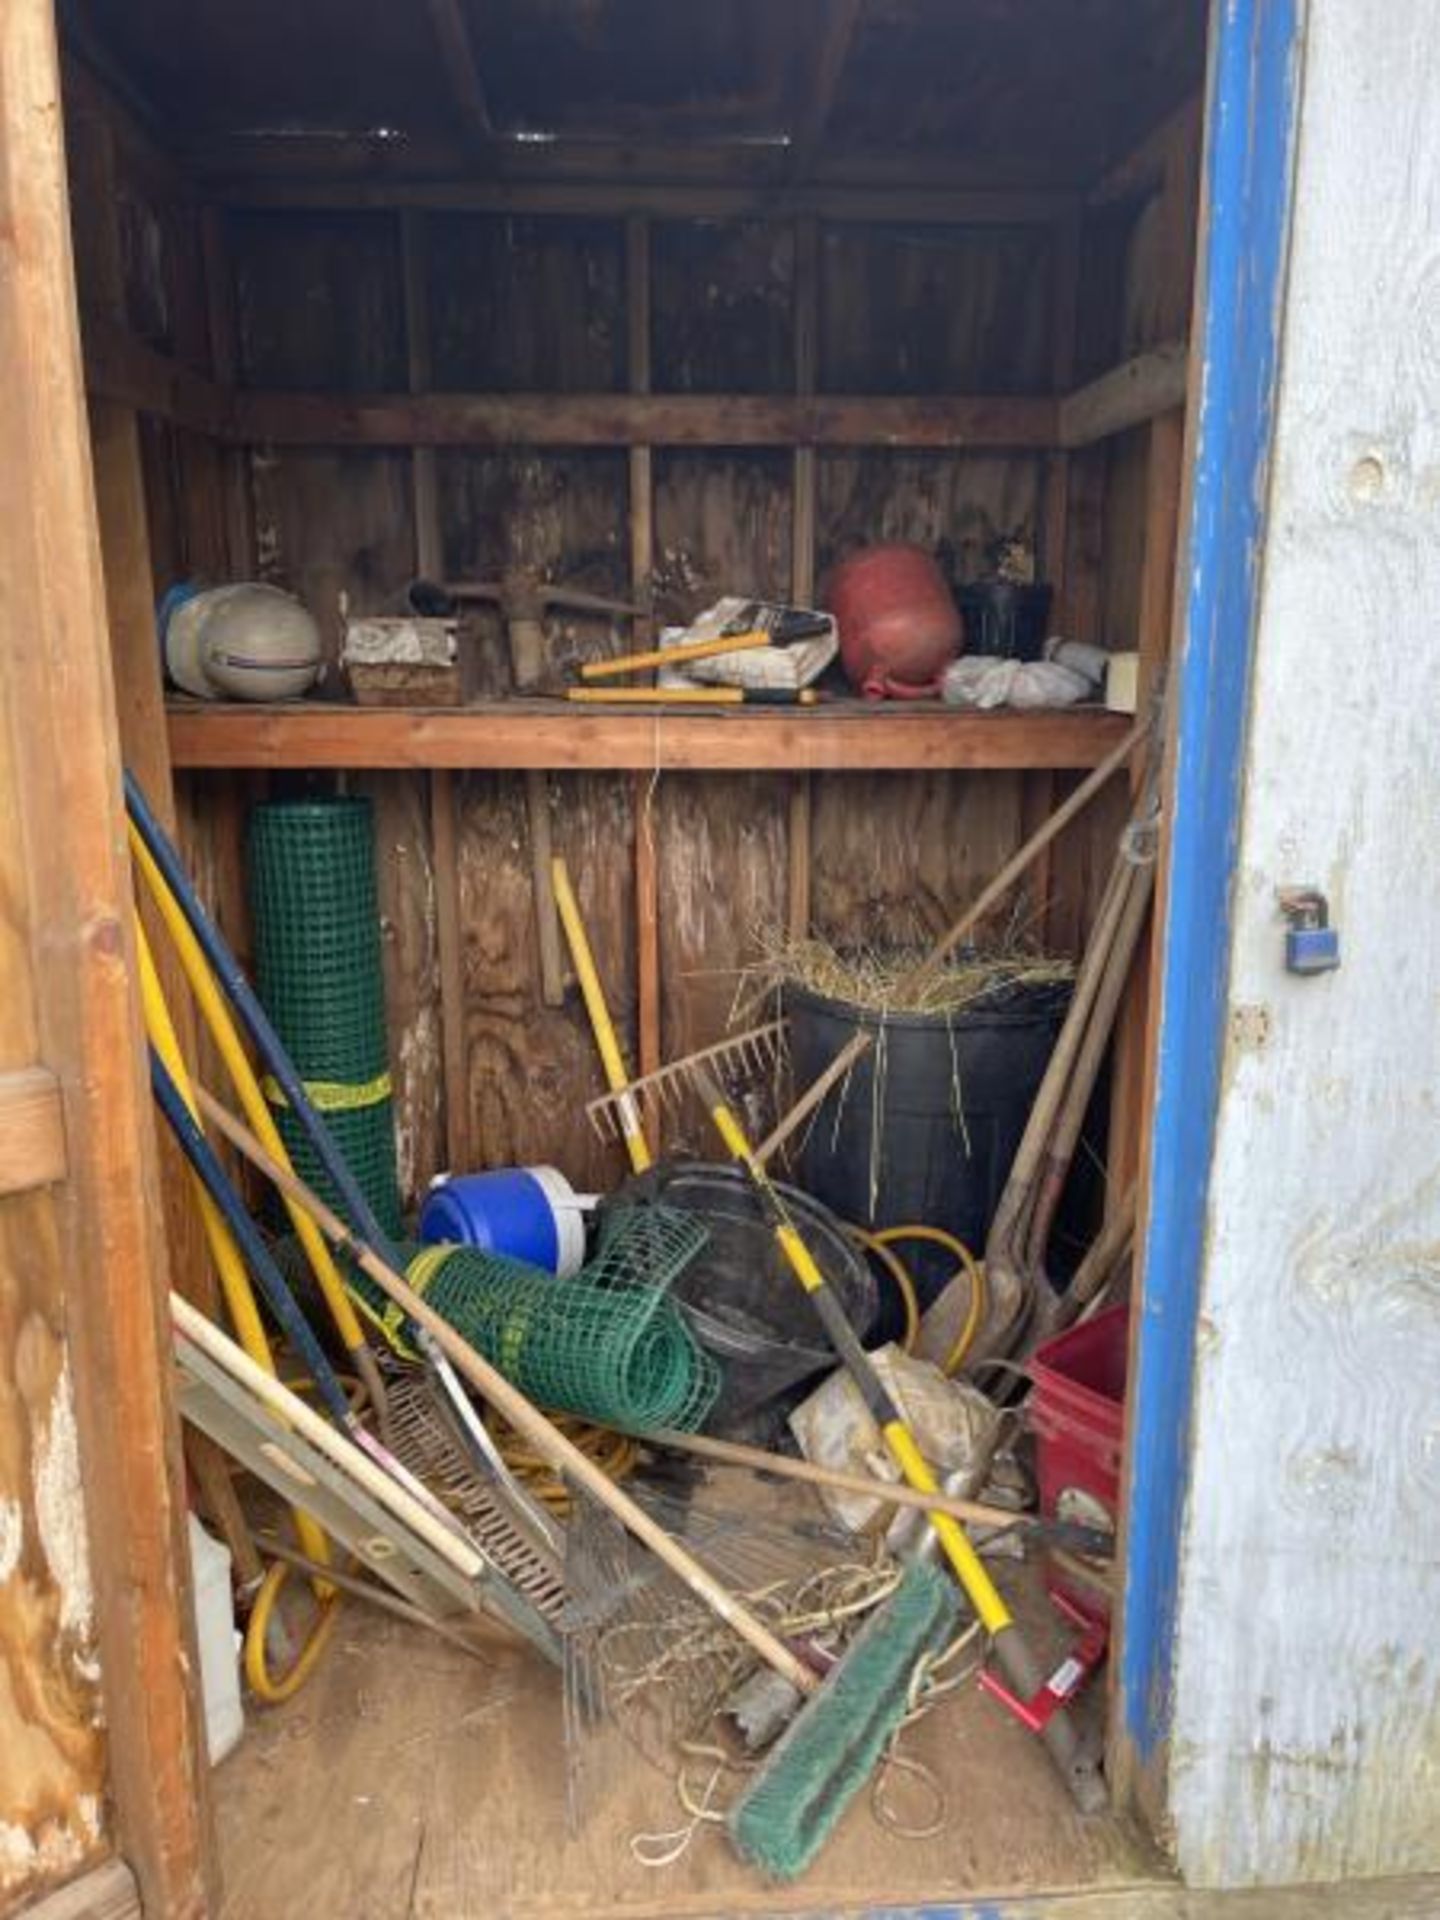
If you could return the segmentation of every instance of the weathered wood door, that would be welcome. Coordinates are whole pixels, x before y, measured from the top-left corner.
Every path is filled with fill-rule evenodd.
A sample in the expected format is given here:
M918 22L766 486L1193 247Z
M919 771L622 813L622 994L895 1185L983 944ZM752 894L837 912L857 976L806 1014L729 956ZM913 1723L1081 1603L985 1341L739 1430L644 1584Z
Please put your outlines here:
M108 644L79 373L52 0L5 0L0 9L0 1913L118 1853L133 1869L148 1914L201 1914L206 1904L203 1782L188 1677L191 1659L175 1428L166 1393L165 1278L150 1121L131 977L129 909Z

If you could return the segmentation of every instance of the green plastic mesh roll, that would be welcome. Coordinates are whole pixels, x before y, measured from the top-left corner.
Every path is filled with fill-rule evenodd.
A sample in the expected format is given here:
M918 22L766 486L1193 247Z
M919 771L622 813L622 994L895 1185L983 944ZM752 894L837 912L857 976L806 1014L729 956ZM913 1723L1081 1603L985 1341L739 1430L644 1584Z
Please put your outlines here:
M704 1243L705 1229L693 1215L649 1205L624 1215L589 1266L567 1282L526 1265L466 1247L431 1246L409 1263L408 1278L417 1292L510 1381L540 1406L640 1434L664 1428L694 1431L717 1399L722 1377L714 1360L701 1349L667 1287Z
M258 992L301 1077L384 1231L393 1238L401 1234L402 1218L389 1079L372 808L364 797L262 803L251 814L248 848ZM347 1211L278 1090L266 1084L279 1128L300 1177L342 1215Z

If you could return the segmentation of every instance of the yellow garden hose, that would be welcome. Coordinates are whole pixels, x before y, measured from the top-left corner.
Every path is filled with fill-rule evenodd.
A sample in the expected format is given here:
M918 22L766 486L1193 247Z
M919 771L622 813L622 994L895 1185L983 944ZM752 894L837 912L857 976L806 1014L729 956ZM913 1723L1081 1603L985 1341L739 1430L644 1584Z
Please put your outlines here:
M984 1316L987 1300L983 1268L963 1242L946 1230L928 1225L911 1224L883 1229L873 1235L875 1243L888 1249L898 1242L917 1240L937 1245L952 1253L958 1262L955 1278L963 1271L969 1280L970 1294L967 1314L959 1333L942 1365L942 1371L949 1377L956 1373L975 1342Z
M128 828L132 855L170 937L187 980L249 1123L269 1155L289 1170L292 1164L228 1007L183 910L132 822ZM329 1248L308 1214L286 1195L282 1197L297 1235L351 1362L364 1383L383 1425L386 1411L383 1381Z
M268 1568L254 1601L244 1640L244 1672L253 1694L268 1706L281 1704L293 1696L309 1678L332 1635L339 1611L340 1591L314 1581L318 1610L306 1639L283 1675L276 1680L269 1669L267 1637L279 1596L295 1570L289 1564L276 1560ZM323 1533L319 1536L324 1553L318 1558L318 1564L328 1563L328 1544ZM302 1518L313 1528L313 1521L296 1511L297 1532L303 1539ZM317 1558L307 1550L308 1558Z
M894 1252L895 1244L916 1240L937 1244L953 1254L958 1262L954 1279L964 1273L969 1280L970 1294L966 1318L940 1369L948 1376L954 1376L972 1347L980 1329L987 1302L983 1268L961 1240L944 1229L923 1224L905 1224L874 1231L847 1222L847 1229L858 1244L881 1261L894 1282L905 1309L905 1330L900 1343L905 1354L912 1353L920 1331L921 1313L917 1292L909 1270Z
M277 1562L267 1571L257 1594L246 1633L245 1666L248 1681L259 1698L270 1704L289 1698L307 1678L328 1639L340 1598L336 1589L315 1585L319 1615L299 1653L281 1680L274 1680L268 1669L266 1632L278 1595L292 1569ZM236 1334L247 1355L267 1372L276 1375L273 1356L244 1262L229 1227L197 1175L191 1174L206 1238ZM138 911L135 915L136 946L147 1036L198 1126L200 1119L193 1088ZM324 1565L329 1559L329 1540L313 1517L296 1507L292 1511L298 1539L308 1557Z
M904 1310L905 1326L900 1345L907 1355L912 1353L919 1332L921 1315L918 1297L910 1271L893 1249L878 1234L852 1223L846 1223L847 1230L858 1244L881 1263L892 1280L900 1296Z

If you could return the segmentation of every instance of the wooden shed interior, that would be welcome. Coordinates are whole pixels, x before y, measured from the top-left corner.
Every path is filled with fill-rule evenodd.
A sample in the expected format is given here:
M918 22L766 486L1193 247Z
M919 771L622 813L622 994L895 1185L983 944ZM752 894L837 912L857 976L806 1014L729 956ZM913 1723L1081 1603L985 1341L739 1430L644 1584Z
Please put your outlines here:
M164 812L241 958L250 954L243 848L248 807L267 794L346 788L373 796L401 1176L410 1203L442 1168L552 1162L584 1190L614 1186L623 1164L583 1115L600 1084L582 1004L548 952L533 885L537 835L569 859L627 1057L644 1070L721 1036L759 929L817 930L838 943L933 936L1127 729L1103 709L977 714L839 699L812 711L587 711L517 693L499 609L466 615L467 705L444 710L353 706L336 664L344 617L387 611L410 579L526 580L634 604L636 615L548 611L548 664L622 651L727 592L812 603L825 571L856 546L892 538L945 548L968 579L1005 535L1030 542L1065 636L1138 653L1152 687L1168 650L1182 496L1207 23L1205 0L742 0L706 9L657 0L306 0L209 9L171 0L60 6L75 259L122 750ZM511 1650L472 1682L463 1660L392 1625L344 1631L312 1699L263 1722L213 1780L230 1914L453 1912L695 1914L771 1897L703 1835L668 1874L636 1865L631 1832L675 1823L639 1783L566 1849L546 1720L506 1706L541 1683ZM857 1817L802 1888L812 1905L1122 1880L1149 1868L1124 1819L1085 1824L1067 1807L1028 1738L974 1705L943 1747L953 1814L940 1837L907 1843ZM291 708L166 701L155 644L155 599L184 578L269 580L297 593L321 625L330 659L319 695ZM1030 893L1031 924L1051 952L1080 952L1131 796L1124 773L1054 844ZM1143 1125L1148 994L1143 963L1132 980L1093 1144L1112 1211L1134 1183ZM166 1197L177 1285L197 1235L175 1180Z

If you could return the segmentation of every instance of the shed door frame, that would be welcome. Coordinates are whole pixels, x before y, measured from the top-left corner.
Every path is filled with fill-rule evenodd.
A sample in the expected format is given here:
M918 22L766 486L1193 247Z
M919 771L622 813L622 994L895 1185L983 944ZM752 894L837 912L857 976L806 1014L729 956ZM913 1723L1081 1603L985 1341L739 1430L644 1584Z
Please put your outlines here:
M108 1746L106 1839L132 1868L147 1914L179 1917L209 1911L214 1867L185 1527L185 1497L170 1367L166 1249L160 1226L158 1165L139 1014L111 657L83 390L54 0L0 0L0 633L8 710L25 715L0 748L14 759L20 818L6 825L22 844L34 958L42 1068L58 1087L64 1115L65 1167L49 1167L64 1273L64 1333L72 1372Z
M1191 354L1191 410L1168 722L1165 837L1156 931L1159 1013L1149 1077L1153 1100L1141 1189L1143 1260L1133 1328L1122 1528L1123 1596L1112 1684L1109 1771L1118 1796L1135 1802L1157 1830L1164 1831L1180 1545L1188 1489L1193 1377L1209 1183L1224 1048L1233 883L1263 543L1291 206L1304 0L1212 0L1202 202Z
M1144 1277L1137 1326L1126 1522L1127 1571L1116 1679L1118 1709L1111 1760L1144 1801L1168 1732L1171 1655L1206 1185L1218 1092L1233 855L1275 373L1275 347L1288 222L1301 0L1214 0L1207 122L1206 203L1194 376L1199 399L1172 738L1168 869L1162 887L1160 1014L1145 1204ZM146 1790L132 1777L126 1788L152 1802L157 1910L189 1906L197 1886L195 1794L169 1792L158 1775ZM68 247L52 218L64 195L58 112L41 115L52 150L39 158L36 179L47 206L43 297L62 295L65 409L79 437L78 362ZM104 716L93 772L113 771L114 711L107 675L92 514L76 529L87 604L75 609ZM58 99L51 0L6 0L6 26L53 103ZM155 1719L146 1701L121 1690L110 1699L117 1754ZM163 1506L169 1493L164 1445L144 1463ZM118 788L111 777L111 807L94 825L118 852ZM36 118L0 127L7 145L34 148ZM170 1585L164 1602L173 1637L184 1643L178 1592ZM107 1528L96 1540L97 1558L115 1558L125 1536ZM134 1804L129 1825L132 1844L149 1822ZM138 1127L140 1092L131 1081L124 1095ZM58 564L48 575L51 591L77 570ZM180 1686L171 1701L182 1724L189 1705ZM133 1451L116 1434L110 1464ZM100 1262L112 1294L124 1276ZM122 914L111 937L129 945Z

